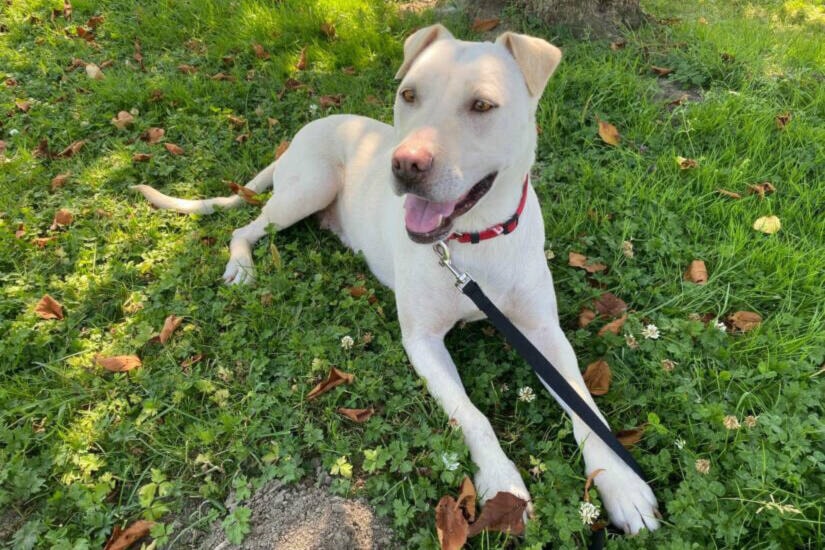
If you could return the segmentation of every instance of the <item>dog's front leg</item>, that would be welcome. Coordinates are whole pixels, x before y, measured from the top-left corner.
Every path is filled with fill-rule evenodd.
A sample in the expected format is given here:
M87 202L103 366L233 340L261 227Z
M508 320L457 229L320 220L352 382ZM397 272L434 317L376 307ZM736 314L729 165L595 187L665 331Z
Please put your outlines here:
M443 342L443 335L412 335L402 327L404 347L417 373L425 380L428 390L445 411L449 418L457 422L462 431L473 461L479 468L475 478L476 489L482 500L487 500L499 492L508 492L529 501L529 494L521 476L512 461L507 458L488 420L472 403L466 393L454 363Z

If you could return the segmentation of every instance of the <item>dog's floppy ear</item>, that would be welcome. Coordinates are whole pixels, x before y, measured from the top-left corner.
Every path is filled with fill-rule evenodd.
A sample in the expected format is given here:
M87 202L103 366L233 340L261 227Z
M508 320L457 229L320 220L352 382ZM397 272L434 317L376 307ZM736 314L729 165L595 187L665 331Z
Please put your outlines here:
M404 59L402 64L395 76L396 79L402 79L409 70L415 60L420 54L424 50L437 40L448 38L453 39L452 35L442 24L436 24L423 28L417 31L407 38L404 44Z
M530 95L534 97L540 96L548 80L561 61L562 53L560 49L542 39L525 35L509 32L505 32L497 38L496 43L505 47L514 57L524 76Z

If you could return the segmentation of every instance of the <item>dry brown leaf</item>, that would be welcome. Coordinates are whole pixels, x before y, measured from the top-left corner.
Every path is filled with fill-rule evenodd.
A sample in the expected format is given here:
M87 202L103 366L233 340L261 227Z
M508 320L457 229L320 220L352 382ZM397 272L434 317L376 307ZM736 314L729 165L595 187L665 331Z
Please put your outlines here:
M24 224L20 223L22 224L19 224L17 229L15 232L15 238L19 239L26 235L26 229Z
M166 317L164 324L160 332L159 336L159 340L161 344L165 344L171 337L175 330L179 327L183 320L183 318L173 314Z
M459 495L457 501L458 506L462 510L465 517L469 522L473 522L475 520L476 512L476 504L477 494L472 482L468 476L464 476L459 491Z
M233 82L237 79L232 75L231 75L221 72L214 74L210 77L212 80L219 81L228 81Z
M163 144L168 152L175 156L179 156L184 154L184 150L178 145L173 143L168 142Z
M177 67L178 71L184 74L190 74L188 75L195 74L197 71L197 67L190 65L186 64L182 64Z
M151 529L155 523L147 520L138 520L128 526L125 530L121 530L119 526L115 526L112 534L105 546L103 550L127 550L137 541L149 535Z
M126 111L118 111L117 116L111 119L111 123L116 127L121 130L125 129L129 125L133 124L134 118L132 114Z
M318 384L307 394L306 399L308 400L312 400L332 389L342 384L348 384L352 382L355 375L344 372L334 367L332 367L326 380L323 381Z
M91 16L87 21L85 25L93 29L97 27L102 24L105 19L104 15Z
M228 56L224 56L221 58L224 65L229 66L233 66L235 63L235 58L236 57L227 55Z
M580 312L578 319L578 323L580 328L584 328L590 324L596 317L596 313L590 309L584 307Z
M492 30L496 28L500 23L500 18L491 18L487 19L475 19L471 27L473 31L478 32L487 32Z
M246 187L230 181L231 182L227 182L232 192L240 196L243 200L249 204L257 206L261 205L262 203L260 199L256 198L256 194L253 190Z
M111 372L125 372L141 366L141 361L137 356L131 355L127 355L107 357L96 355L95 360L96 364Z
M50 242L56 239L54 238L56 237L38 237L33 239L32 238L32 243L36 245L39 248L45 248L46 245Z
M442 550L458 550L463 547L467 539L469 531L469 527L467 521L457 503L451 496L446 495L440 499L435 509L437 536Z
M135 153L132 157L132 162L145 162L151 159L152 155L151 154L143 153Z
M641 440L645 430L645 424L638 427L626 430L621 430L615 434L620 443L626 448L629 449L633 447Z
M698 167L698 163L696 160L679 156L677 156L676 159L677 164L681 170L685 170L692 169Z
M254 52L257 58L267 60L271 57L269 53L265 50L261 44L256 43L252 45L252 47Z
M101 63L100 64L100 68L103 69L110 67L114 64L114 60L106 60Z
M319 101L321 108L338 107L340 106L343 98L342 94L337 94L335 95L325 95L320 97Z
M693 260L689 266L684 276L684 279L697 284L702 285L706 284L708 280L708 273L704 261L700 260Z
M307 47L303 47L299 55L298 61L296 63L295 68L300 71L305 70L307 63Z
M235 141L239 143L243 143L247 141L250 137L250 133L242 133L235 137L234 140Z
M151 127L143 132L140 137L141 140L145 141L150 144L154 144L159 142L165 134L165 129L156 127Z
M688 94L684 93L675 99L671 101L667 104L669 107L675 107L681 105L686 102L691 98Z
M760 199L764 199L767 194L775 193L776 189L769 181L765 181L760 183L752 184L748 185L749 194L759 194Z
M611 51L617 51L624 48L627 44L625 40L617 40L619 41L611 42L610 47Z
M655 66L651 66L651 69L656 75L661 76L665 76L673 72L673 69L664 67Z
M198 353L188 358L181 362L180 366L184 371L188 371L191 366L199 362L203 359L203 353Z
M35 307L35 314L42 319L53 319L60 320L64 319L62 305L49 295L45 294L40 300Z
M598 396L604 395L608 392L612 376L610 368L606 361L601 359L588 365L583 375L584 382L591 395Z
M735 199L740 199L743 197L738 193L734 192L724 189L718 188L720 189L716 189L716 192L721 195L729 197Z
M71 224L73 220L73 216L69 210L63 209L59 209L55 214L52 224L50 227L51 230L54 230L61 226L67 226Z
M371 407L367 409L354 409L341 407L337 409L338 413L344 416L357 423L363 423L367 421L375 412L373 408Z
M86 142L85 140L77 140L71 144L62 151L55 156L62 158L69 158L73 156L77 153L82 149Z
M606 269L606 265L598 263L588 263L588 258L581 254L574 252L570 252L568 260L570 266L583 268L590 273L598 272Z
M603 294L593 302L596 310L600 315L614 317L622 315L627 309L627 304L621 299L609 292Z
M85 71L88 77L94 80L100 80L104 78L104 74L102 70L101 70L99 66L93 63L88 63L85 67Z
M474 536L484 530L496 531L518 535L522 534L524 530L523 516L528 502L507 492L498 492L493 498L487 501L478 518L470 527L469 535Z
M278 119L270 117L267 117L267 123L269 128L271 128L279 123Z
M348 288L349 294L355 298L359 298L365 294L366 294L367 290L364 286L353 286Z
M601 120L597 118L599 136L606 143L613 146L619 146L621 139L621 137L616 127L609 123Z
M145 71L144 61L143 58L141 46L139 39L135 39L134 44L134 49L133 58L138 64L141 70Z
M738 311L727 317L734 327L742 332L747 332L759 326L762 321L762 317L758 314L754 312L742 311Z
M342 73L349 76L353 76L358 73L354 66L348 66L343 68L342 69Z
M599 468L590 473L587 478L585 483L583 500L586 502L590 502L589 490L593 483L595 478L601 473L606 470Z
M283 140L278 146L274 154L275 160L279 159L287 150L290 144L290 142L286 140Z
M236 127L242 127L246 124L246 120L244 118L237 116L233 115L229 115L228 119L230 123L231 124Z
M780 130L784 130L785 128L791 120L792 116L790 112L786 112L781 114L780 114L775 117L775 121L776 127Z
M773 234L777 232L781 229L781 220L776 216L766 216L756 219L752 227L756 230L767 234Z
M627 315L626 314L621 317L610 322L605 325L598 331L597 335L602 336L609 332L618 335L620 332L627 319Z
M52 178L51 183L51 190L53 191L61 187L66 184L70 176L70 173L61 173Z
M28 112L31 106L30 102L26 100L21 100L17 99L19 100L15 100L15 107L22 112Z
M321 32L329 39L332 40L336 38L336 30L334 24L327 22L323 22L320 27Z

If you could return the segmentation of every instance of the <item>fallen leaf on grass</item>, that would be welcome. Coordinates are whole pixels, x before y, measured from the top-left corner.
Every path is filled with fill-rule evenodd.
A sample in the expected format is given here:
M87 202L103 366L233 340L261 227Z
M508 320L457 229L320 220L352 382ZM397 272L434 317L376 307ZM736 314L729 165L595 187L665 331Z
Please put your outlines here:
M93 63L88 63L85 67L85 71L88 77L94 80L100 80L104 78L104 74L102 70L101 70L99 66Z
M45 294L40 300L35 307L35 314L42 319L50 320L53 319L60 320L64 319L62 305L49 295Z
M667 103L667 106L671 107L675 107L681 105L686 102L690 99L690 96L685 93Z
M570 252L569 255L568 262L570 266L577 267L585 269L589 273L593 273L605 270L607 266L600 263L588 263L588 258L581 254L574 252Z
M334 24L327 22L323 22L320 27L321 32L329 39L332 40L336 38L336 30Z
M228 115L228 119L230 123L231 124L237 128L243 127L246 123L245 119L241 117L233 115Z
M241 143L241 144L245 142L250 138L250 134L248 133L242 133L235 137L234 139L237 143Z
M25 100L21 100L17 99L19 100L15 100L15 105L17 109L24 113L29 111L31 104L29 101Z
M673 69L664 67L655 66L651 66L651 70L657 75L661 77L661 76L665 76L673 72Z
M587 308L583 308L580 312L578 319L578 323L580 328L584 328L590 324L594 320L596 316L595 312Z
M583 375L584 382L591 395L598 396L604 395L608 392L612 376L610 368L607 362L601 359L588 365Z
M197 71L197 67L190 65L186 64L182 64L177 67L178 71L184 74L189 74L187 75L195 74Z
M280 143L276 149L274 154L275 160L278 160L287 150L291 142L285 140Z
M111 123L116 127L121 130L125 129L129 125L133 124L135 118L129 112L125 111L118 111L117 116L111 119Z
M354 380L354 375L349 373L344 372L332 366L326 380L323 381L318 384L307 394L306 399L308 400L312 400L316 398L337 386L350 383Z
M144 61L143 58L141 46L139 39L135 39L134 44L134 49L133 58L138 64L141 70L145 71Z
M337 409L338 413L344 416L357 423L363 423L367 421L375 412L373 408L371 407L367 409L354 409L341 407Z
M611 42L610 45L610 49L613 51L617 51L624 48L627 44L625 40L617 40L619 41Z
M760 199L764 199L767 194L773 193L777 190L770 182L766 181L760 183L752 184L748 185L749 194L759 194Z
M775 121L776 127L780 130L784 130L785 128L791 120L792 116L790 112L785 112L787 113L780 114L775 117Z
M729 197L735 199L740 199L743 197L738 193L734 192L724 189L718 188L720 189L716 189L716 192L721 195Z
M184 372L187 372L191 366L199 362L203 359L203 354L198 353L182 361L180 365Z
M53 221L50 227L51 230L55 230L59 227L63 226L67 226L71 224L73 220L73 216L69 210L63 209L59 209L55 214Z
M676 159L677 164L681 170L685 170L692 169L698 167L698 163L696 160L679 156L677 156Z
M319 101L321 108L340 107L343 97L340 93L335 95L325 95L320 97Z
M299 55L298 61L296 63L295 68L300 71L304 70L307 65L307 47L303 47Z
M26 232L25 225L21 223L22 224L19 224L17 229L15 232L15 238L19 239L25 236Z
M367 290L364 286L353 286L348 288L349 293L353 298L358 298L366 294Z
M446 495L441 498L436 507L436 527L438 539L442 550L458 550L463 547L467 539L469 532L469 525L457 503L451 496Z
M105 18L102 14L97 16L91 16L87 21L85 25L93 29L97 27L102 24Z
M781 220L776 216L765 216L757 219L753 224L753 229L760 231L766 234L773 234L777 232L781 229Z
M620 431L615 434L620 443L626 448L630 449L636 445L642 438L645 430L645 425L634 428Z
M609 332L618 335L620 332L627 319L627 315L626 314L621 317L610 322L605 325L598 331L597 335L602 336Z
M762 317L758 314L754 312L742 311L738 311L727 317L734 327L742 332L747 332L759 326L762 321Z
M240 196L243 200L249 204L257 206L261 205L262 203L260 199L256 198L256 194L253 190L230 181L228 185L232 191L234 193Z
M32 243L38 247L39 248L43 249L50 242L56 239L54 238L56 237L39 237L32 239Z
M270 117L267 117L267 123L269 128L271 128L279 123L278 119Z
M161 330L158 338L161 344L165 344L171 337L175 330L179 327L183 320L183 318L173 314L166 317L164 324Z
M586 502L590 502L589 490L593 483L595 478L601 473L606 470L599 468L590 473L587 478L585 483L583 500Z
M216 81L228 81L233 82L237 79L232 75L231 75L221 72L220 72L213 75L209 78Z
M471 27L473 31L478 32L487 32L492 30L496 28L500 23L500 18L490 18L488 19L476 19L473 23Z
M604 316L616 317L627 311L627 304L621 299L608 291L597 298L594 303L595 308L598 313Z
M156 523L146 520L138 520L130 525L122 531L119 526L115 526L112 533L103 550L127 550L136 542L149 534L151 529Z
M151 127L143 132L140 137L140 139L150 144L154 144L159 142L165 134L165 129L156 127Z
M96 364L111 372L125 372L141 366L141 361L137 356L131 355L127 355L107 357L96 355L95 360Z
M70 173L61 173L52 178L50 187L52 191L53 191L63 186L68 180L70 176Z
M621 137L616 127L609 123L601 120L597 118L599 136L606 143L613 146L619 146L621 139Z
M175 156L179 156L184 154L184 150L176 144L167 142L168 143L164 143L164 146L168 152Z
M62 151L55 156L62 158L70 158L76 154L82 149L86 142L85 140L77 140L69 145Z
M256 43L252 45L252 47L254 52L257 58L267 60L271 57L269 53L265 50L261 44Z
M528 502L507 492L498 492L493 498L487 501L478 518L469 528L469 536L473 536L485 530L490 531L497 531L517 535L523 534L524 528L523 516Z
M700 260L693 260L689 266L688 269L684 275L684 279L697 284L702 285L706 284L708 280L708 273L704 261Z
M143 153L135 153L132 157L132 162L145 162L151 159L152 155L151 154Z

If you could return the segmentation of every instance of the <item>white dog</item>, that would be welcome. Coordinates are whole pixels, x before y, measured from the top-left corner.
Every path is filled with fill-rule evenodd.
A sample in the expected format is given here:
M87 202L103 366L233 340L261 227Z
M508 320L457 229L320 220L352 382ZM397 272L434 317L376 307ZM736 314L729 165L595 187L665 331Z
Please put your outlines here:
M516 467L505 455L487 418L469 400L443 339L456 322L483 318L471 301L455 289L452 275L440 266L429 242L450 238L453 262L472 275L492 300L562 373L594 410L598 409L584 385L573 350L559 324L554 288L544 254L544 224L536 195L526 179L534 160L536 141L535 111L545 86L561 59L561 51L542 39L506 32L493 43L459 42L440 24L417 31L405 41L403 63L396 76L401 81L394 107L394 127L360 116L332 116L312 122L298 132L287 152L246 185L258 194L272 184L273 193L257 220L234 232L224 278L229 285L253 281L252 246L272 223L279 231L314 213L322 211L324 224L334 230L348 247L363 253L375 277L395 291L404 347L417 373L424 378L431 394L459 425L478 471L474 482L483 499L505 490L529 501L529 493ZM587 472L604 469L594 480L612 522L629 533L658 528L656 500L650 488L574 415L574 437L582 449ZM211 213L215 207L233 207L242 203L238 196L198 200L171 198L146 185L135 186L155 206L187 213Z

